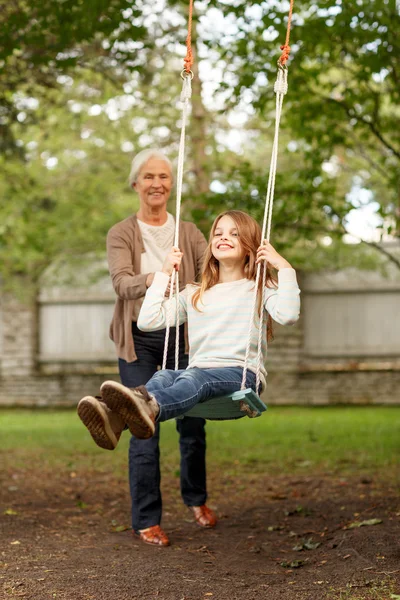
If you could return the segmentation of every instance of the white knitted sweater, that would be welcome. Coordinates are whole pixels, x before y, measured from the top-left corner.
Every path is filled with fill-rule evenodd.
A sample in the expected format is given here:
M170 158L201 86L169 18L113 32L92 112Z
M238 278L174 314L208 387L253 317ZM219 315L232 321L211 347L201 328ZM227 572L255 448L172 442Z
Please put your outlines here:
M199 311L192 306L191 297L196 289L195 285L189 285L179 294L179 323L188 322L188 330L190 351L188 368L196 367L205 368L239 366L244 368L246 348L249 334L251 313L254 300L254 281L243 279L232 282L216 284L204 293L203 302L198 305ZM288 326L298 320L300 307L299 290L294 269L286 268L278 271L278 288L268 288L263 315L263 362L265 362L267 348L265 331L267 311L276 322ZM153 283L147 291L138 319L138 328L144 331L159 330L165 328L169 301L164 296L170 277L159 271L155 276ZM251 342L249 359L247 366L250 371L257 372L257 345L259 322L258 315L251 327ZM172 298L171 313L171 324L175 325L176 303ZM261 379L264 387L267 373L263 364L261 372Z

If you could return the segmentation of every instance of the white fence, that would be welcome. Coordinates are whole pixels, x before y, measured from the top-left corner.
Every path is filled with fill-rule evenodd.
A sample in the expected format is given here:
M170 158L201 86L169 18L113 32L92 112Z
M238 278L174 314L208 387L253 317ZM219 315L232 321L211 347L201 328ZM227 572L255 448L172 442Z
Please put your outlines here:
M114 346L109 337L109 325L111 321L115 299L111 285L108 281L86 288L65 288L55 287L42 290L39 300L39 363L60 363L69 362L78 363L115 362L116 358Z
M309 358L375 358L400 358L400 273L393 273L388 278L379 273L364 272L351 270L323 275L309 275L304 279L303 290L304 340L304 355Z
M302 338L299 349L299 360L308 364L343 360L400 360L400 272L396 271L388 278L381 274L348 270L327 274L306 275L302 279ZM39 302L39 362L43 364L60 363L110 363L116 360L114 347L108 335L115 297L109 281L105 279L95 286L78 288L48 288L41 291ZM290 337L290 332L286 331L285 338Z

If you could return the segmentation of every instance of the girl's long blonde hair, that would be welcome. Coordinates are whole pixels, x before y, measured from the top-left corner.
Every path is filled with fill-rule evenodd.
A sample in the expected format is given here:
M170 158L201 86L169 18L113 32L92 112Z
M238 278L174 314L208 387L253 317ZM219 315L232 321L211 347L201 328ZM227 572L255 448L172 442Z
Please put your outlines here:
M209 242L204 255L200 284L198 288L194 293L192 297L192 304L195 309L199 311L198 305L202 300L204 293L219 282L219 263L212 253L212 242L219 220L225 216L229 216L234 222L236 226L240 243L245 253L245 259L244 272L247 279L255 281L256 277L257 267L256 261L258 248L261 244L261 228L254 218L243 212L238 210L228 210L217 216L210 231ZM267 266L266 287L276 287L277 280L268 264ZM259 315L261 314L262 292L263 281L261 276L259 280L258 299L258 309ZM267 341L271 341L273 338L271 317L268 314L267 329Z

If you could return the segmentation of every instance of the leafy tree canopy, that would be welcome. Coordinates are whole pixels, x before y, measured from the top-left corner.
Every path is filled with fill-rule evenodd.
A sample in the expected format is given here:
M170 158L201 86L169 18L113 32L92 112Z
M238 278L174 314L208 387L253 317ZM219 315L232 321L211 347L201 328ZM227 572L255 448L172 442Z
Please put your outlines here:
M140 19L140 7L127 0L43 0L34 3L23 0L1 0L0 23L2 34L0 44L0 62L2 73L0 84L0 124L2 133L0 151L9 154L18 151L11 126L20 118L28 123L33 116L32 111L36 106L30 98L42 97L50 89L58 87L60 76L78 68L87 68L107 74L113 71L118 75L118 63L127 65L134 70L142 67L139 50L151 45L147 37L147 31Z
M285 101L283 126L289 131L297 146L293 159L300 157L316 165L322 165L336 180L339 194L342 198L354 188L363 188L371 191L370 200L379 203L379 211L386 223L386 231L400 237L400 206L398 182L400 178L400 129L398 125L400 114L400 47L398 37L400 22L399 10L394 0L358 0L352 3L340 0L296 0L292 32L292 56L289 62L289 92ZM251 104L264 116L269 114L272 94L271 86L276 70L277 44L284 41L288 4L272 0L267 2L219 4L228 19L233 14L238 28L236 35L221 41L222 55L229 68L222 85L233 90L232 102L236 103L251 95Z
M42 1L38 7L16 0L2 12L4 37L0 52L4 73L0 86L1 106L0 123L3 128L0 191L2 196L0 236L0 261L2 274L28 273L34 282L54 258L103 248L107 227L135 209L134 198L125 187L131 154L154 143L167 149L172 158L176 156L179 133L179 72L184 50L187 2L168 0L168 4L140 1ZM347 216L355 206L354 189L367 189L392 233L398 235L399 130L397 126L399 89L397 76L399 55L393 28L398 17L393 1L377 0L341 4L340 0L296 0L292 36L292 56L289 66L289 94L285 97L273 223L273 242L301 267L309 268L329 264L335 267L355 263L355 248L342 243ZM260 221L262 217L274 123L274 83L279 44L284 40L288 5L274 0L249 4L241 0L197 2L194 34L201 77L206 81L214 73L214 97L197 87L194 91L191 124L189 128L184 207L207 232L211 221L219 211L231 205L249 211ZM374 263L369 252L356 254L364 267ZM226 26L216 28L215 15L224 15Z

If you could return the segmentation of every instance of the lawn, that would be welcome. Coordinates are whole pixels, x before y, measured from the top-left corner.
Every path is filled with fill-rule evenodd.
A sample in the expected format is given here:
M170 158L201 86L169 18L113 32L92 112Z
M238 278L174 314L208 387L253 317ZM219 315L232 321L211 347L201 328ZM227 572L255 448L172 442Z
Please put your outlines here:
M272 473L296 473L313 470L335 473L344 473L355 470L360 472L395 471L399 463L400 449L400 407L272 407L260 418L252 419L244 418L238 421L212 422L207 423L208 457L210 468L237 469L250 466L254 472L267 469ZM74 411L38 409L34 410L9 409L0 411L0 422L1 452L12 459L14 465L24 465L38 458L47 465L77 467L77 456L81 468L93 467L102 469L125 470L129 434L124 434L116 452L101 451L93 442ZM177 437L174 421L162 424L161 448L165 469L178 468L179 459Z

